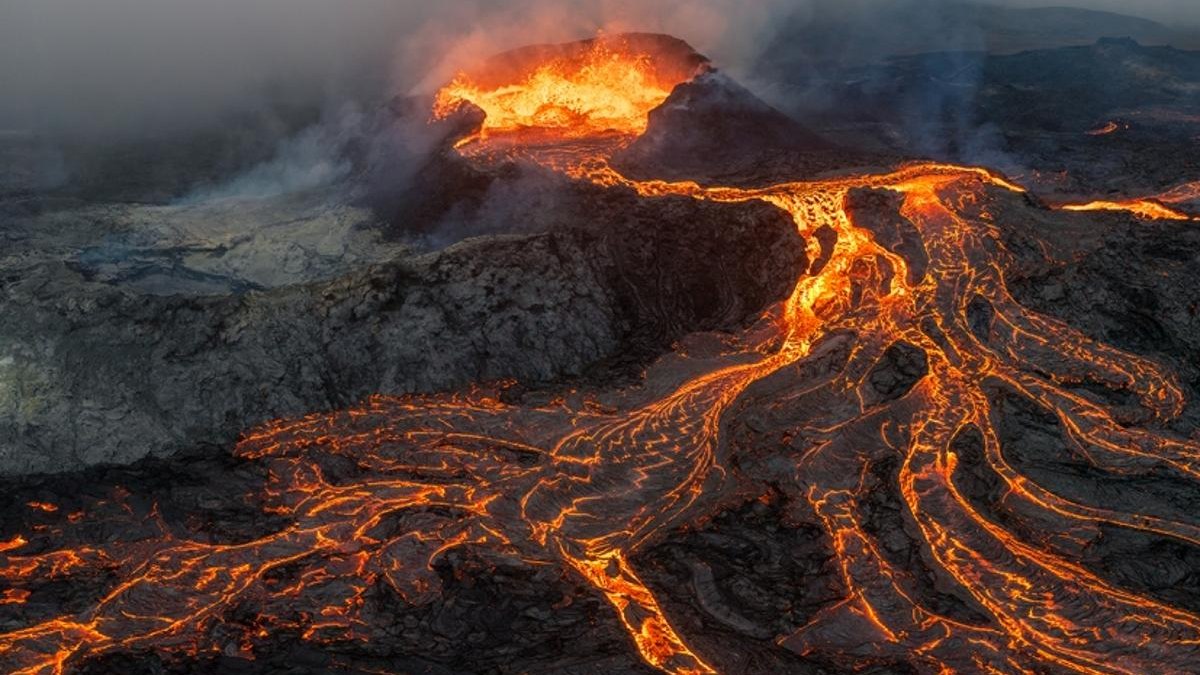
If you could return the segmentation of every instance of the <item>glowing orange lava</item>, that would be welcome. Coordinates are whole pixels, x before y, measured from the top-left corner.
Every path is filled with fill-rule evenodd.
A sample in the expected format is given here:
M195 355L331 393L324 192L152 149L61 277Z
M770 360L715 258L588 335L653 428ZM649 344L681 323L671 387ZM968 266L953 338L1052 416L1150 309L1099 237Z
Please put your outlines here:
M1098 128L1085 132L1091 136L1102 136L1111 134L1123 129L1128 129L1129 125L1126 123L1119 123L1114 121L1110 121Z
M522 74L510 84L496 88L484 88L466 74L460 74L437 94L435 116L444 116L465 101L478 106L487 115L482 130L484 134L527 129L555 129L570 135L582 136L607 131L636 134L645 130L648 113L666 99L676 82L661 82L653 70L649 55L625 53L614 48L604 41L599 40L582 55L558 58L539 65L530 73Z
M859 659L902 659L929 673L1034 673L1052 666L1078 673L1188 673L1200 662L1200 617L1110 585L1065 555L1024 540L964 498L954 439L970 428L981 435L986 464L1005 483L1006 499L1054 534L1107 524L1200 543L1200 529L1189 524L1069 500L1009 467L992 422L985 382L1001 382L1058 417L1072 444L1101 471L1170 471L1191 480L1200 479L1200 443L1118 423L1113 409L1078 393L1074 383L1094 382L1126 392L1159 421L1180 415L1184 395L1174 375L1152 361L1114 349L1020 305L1006 286L1009 255L987 206L989 195L1021 189L985 169L921 163L888 173L745 188L625 178L592 151L553 152L542 147L527 155L580 181L628 188L647 198L674 196L733 203L761 200L787 211L822 263L797 278L792 294L716 356L675 355L688 375L668 388L646 387L607 393L606 405L593 405L592 392L540 405L511 405L483 391L431 396L375 397L353 409L272 423L247 434L235 452L269 467L268 508L289 523L271 536L231 546L175 539L20 553L36 534L0 543L5 602L24 602L23 587L40 577L66 578L96 569L115 570L122 581L91 607L0 635L0 661L7 672L37 675L62 672L86 656L130 648L189 653L214 648L211 631L231 608L251 603L258 613L245 641L280 628L299 629L305 640L368 639L361 614L369 589L385 586L415 605L431 600L440 585L432 563L450 548L473 545L530 564L556 564L605 597L646 663L676 675L714 672L712 656L694 650L629 563L633 555L674 528L712 515L737 472L725 423L753 399L795 423L790 432L808 445L779 456L787 495L810 510L823 527L847 595L801 629L776 640L789 650ZM518 82L484 90L462 77L442 93L439 106L467 99L487 110L490 130L556 125L576 135L643 129L648 108L667 95L667 83L646 80L641 64L597 48L579 63L546 62ZM942 583L983 611L988 621L969 625L925 607L863 526L865 469L882 458L899 458L898 486L907 520ZM929 263L921 267L881 243L846 207L851 192L865 188L890 191L919 235ZM897 340L917 346L928 356L928 375L886 409L863 396L864 377ZM844 366L806 373L799 367L846 340L854 341ZM983 335L970 326L966 308L973 302L989 302L994 318ZM816 233L826 228L837 238L822 258ZM463 154L486 160L486 139Z
M1176 205L1191 202L1200 201L1200 182L1190 182L1175 187L1152 197L1117 200L1099 200L1077 204L1064 204L1057 207L1064 210L1075 211L1114 211L1127 212L1141 218L1152 220L1174 220L1179 221L1200 220L1199 218L1167 205L1172 204Z
M1062 209L1072 211L1095 211L1100 210L1128 212L1142 218L1154 220L1192 220L1193 217L1156 201L1148 199L1132 199L1134 200L1110 201L1099 200L1081 204L1072 204L1062 205Z

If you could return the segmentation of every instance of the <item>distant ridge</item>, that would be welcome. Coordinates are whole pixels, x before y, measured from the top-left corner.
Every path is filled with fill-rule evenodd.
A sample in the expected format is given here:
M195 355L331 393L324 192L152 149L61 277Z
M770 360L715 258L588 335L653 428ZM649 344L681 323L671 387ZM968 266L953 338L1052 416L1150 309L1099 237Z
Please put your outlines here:
M836 3L824 2L813 12L799 12L781 21L773 39L768 42L755 69L764 76L823 68L823 64L841 66L877 62L891 56L950 51L983 51L1005 54L1037 49L1089 45L1104 37L1129 37L1144 45L1171 45L1184 48L1200 48L1200 39L1151 20L1111 12L1064 7L1014 8L937 0L899 0L892 2L879 2L842 11Z

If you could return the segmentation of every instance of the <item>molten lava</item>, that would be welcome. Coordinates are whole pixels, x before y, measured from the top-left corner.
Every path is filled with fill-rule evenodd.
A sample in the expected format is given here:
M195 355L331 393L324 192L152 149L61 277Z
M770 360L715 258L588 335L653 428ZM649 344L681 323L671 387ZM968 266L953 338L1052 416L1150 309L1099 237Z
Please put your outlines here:
M1130 200L1112 201L1099 200L1081 204L1069 204L1061 206L1064 210L1075 211L1115 211L1128 212L1142 218L1154 220L1193 220L1192 216L1167 206L1153 199L1134 199Z
M1130 128L1127 123L1119 123L1114 121L1110 121L1100 127L1088 131L1086 135L1095 136L1102 136L1109 135L1121 130Z
M644 197L679 196L735 203L763 200L789 213L821 262L797 279L791 295L717 356L676 355L692 375L668 390L648 386L618 393L608 406L592 405L585 394L540 405L512 405L485 393L375 398L351 410L271 423L246 435L236 454L269 467L268 508L289 523L270 536L230 546L164 536L144 542L56 548L34 533L1 544L5 602L20 603L38 578L68 579L110 569L121 581L91 606L0 635L0 661L8 672L38 675L63 672L86 657L121 649L192 653L216 648L213 631L234 608L254 607L255 619L239 624L249 652L258 636L287 627L312 641L370 639L362 613L369 593L384 586L412 603L426 603L439 592L433 562L452 547L475 546L531 564L557 564L606 598L645 661L668 674L712 673L711 657L690 646L630 563L632 555L673 528L701 520L724 506L741 458L771 451L784 495L823 525L846 595L809 624L776 640L789 650L862 660L905 660L924 673L1188 673L1200 662L1200 617L1113 586L1065 555L1020 537L964 496L955 439L972 430L981 440L985 464L1002 479L1006 502L1051 534L1068 538L1104 524L1200 543L1197 526L1064 497L1014 469L998 439L985 386L1000 382L1058 418L1071 444L1098 469L1120 474L1157 471L1200 480L1200 442L1121 424L1113 408L1080 394L1076 384L1089 382L1125 392L1157 420L1179 416L1184 396L1174 375L1152 361L1112 348L1020 305L1007 288L1008 253L987 205L990 194L1021 189L986 170L937 164L912 165L890 173L747 188L629 179L610 168L604 155L537 149L526 155L581 181L632 189ZM485 89L461 77L439 95L439 106L469 100L488 111L487 130L553 125L574 135L643 129L647 109L665 97L670 84L646 77L645 63L597 47L579 62L546 62L514 82ZM906 519L939 579L986 617L972 624L937 613L912 592L910 574L894 565L864 526L866 469L887 458L899 458L898 488ZM888 191L902 201L901 213L918 232L928 263L920 265L886 246L846 208L851 192L865 188ZM866 374L898 340L926 353L929 373L896 402L872 403L863 393ZM728 421L752 405L772 414L802 446L745 448L728 439ZM803 366L849 340L854 344L842 366L806 370ZM993 318L982 330L968 319L968 306L986 302ZM817 231L832 231L837 239L823 252Z
M1175 220L1179 221L1200 220L1200 218L1168 205L1176 205L1200 201L1200 182L1193 182L1180 185L1153 197L1118 200L1099 200L1078 204L1063 204L1059 208L1071 211L1116 211L1127 212L1141 218L1152 220Z
M436 95L434 118L445 117L467 102L483 110L486 116L481 131L482 136L533 129L554 130L565 136L581 137L604 133L637 134L645 131L648 113L664 101L674 86L692 74L681 68L659 68L653 53L622 36L590 40L583 49L565 51L529 64L507 61L495 65L478 75L461 73Z

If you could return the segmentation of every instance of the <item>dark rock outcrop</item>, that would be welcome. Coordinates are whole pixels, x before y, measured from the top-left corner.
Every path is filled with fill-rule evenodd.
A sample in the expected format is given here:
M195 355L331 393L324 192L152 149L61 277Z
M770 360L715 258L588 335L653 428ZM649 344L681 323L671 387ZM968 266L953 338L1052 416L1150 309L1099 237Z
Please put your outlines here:
M614 164L628 175L641 178L692 179L738 183L754 182L785 175L794 180L832 170L875 163L879 158L839 148L765 102L723 73L714 70L678 85L664 103L650 112L647 130L614 159Z
M399 258L329 281L236 295L200 296L150 296L125 287L89 281L62 262L43 262L3 281L0 330L0 471L16 473L71 469L104 462L124 462L205 444L227 444L248 427L271 418L346 405L370 394L431 391L506 377L537 383L578 375L600 360L640 363L687 332L735 325L786 294L803 265L803 244L788 216L769 206L712 205L680 197L643 201L629 195L585 190L578 198L592 216L540 234L510 235L465 241L439 252Z

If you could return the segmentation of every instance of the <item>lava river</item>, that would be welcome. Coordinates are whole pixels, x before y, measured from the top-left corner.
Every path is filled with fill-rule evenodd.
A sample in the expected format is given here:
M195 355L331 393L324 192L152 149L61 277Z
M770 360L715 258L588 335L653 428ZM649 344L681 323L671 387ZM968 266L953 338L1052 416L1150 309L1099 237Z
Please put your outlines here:
M986 386L1000 383L1056 415L1070 443L1103 472L1169 471L1200 480L1200 444L1117 422L1115 412L1072 386L1086 381L1132 394L1149 415L1164 421L1180 413L1185 400L1173 374L1153 362L1093 341L1068 325L1024 308L1009 294L1005 272L1010 259L988 205L990 192L1021 190L986 170L937 164L910 165L889 173L746 188L628 179L608 166L606 154L629 134L586 151L559 152L547 142L523 155L579 180L634 191L648 199L671 194L730 203L763 200L791 214L813 261L788 297L716 355L672 354L670 374L622 392L580 392L540 405L510 405L483 390L433 396L375 397L352 409L273 423L247 433L235 453L269 467L268 510L288 523L270 536L231 546L164 537L136 544L94 545L23 555L24 536L5 543L0 574L16 603L32 578L74 576L99 567L117 570L120 582L90 606L0 636L0 660L6 673L65 673L84 658L123 649L194 653L214 648L209 633L232 606L250 603L259 615L244 641L286 626L313 640L362 638L362 594L383 582L412 603L426 603L440 592L433 562L451 547L475 546L534 565L556 565L607 598L644 660L666 673L715 673L702 646L679 632L631 563L634 554L667 531L702 520L728 505L736 486L732 464L744 447L728 440L728 421L752 403L777 412L806 450L787 454L780 472L794 508L808 509L825 529L847 596L794 633L777 636L778 645L801 654L817 653L854 662L901 659L929 673L1185 673L1200 664L1200 617L1114 586L1060 552L1029 542L982 512L959 489L957 440L969 433L980 439L986 463L1004 482L1008 502L1050 534L1106 523L1200 544L1197 526L1066 499L1010 466L995 430ZM938 577L987 618L978 622L944 616L922 603L861 523L866 467L885 456L899 459L898 487L908 519ZM897 194L926 254L919 261L884 245L846 208L850 192L866 188ZM902 341L926 353L929 373L900 399L880 404L864 394L864 378L889 347ZM493 162L497 138L478 138L457 150L470 160ZM989 305L992 320L983 331L970 323L970 306ZM808 368L841 344L849 355L832 368ZM670 89L628 107L605 110L641 115ZM460 78L457 97L470 102L473 88ZM294 570L285 584L275 571Z

